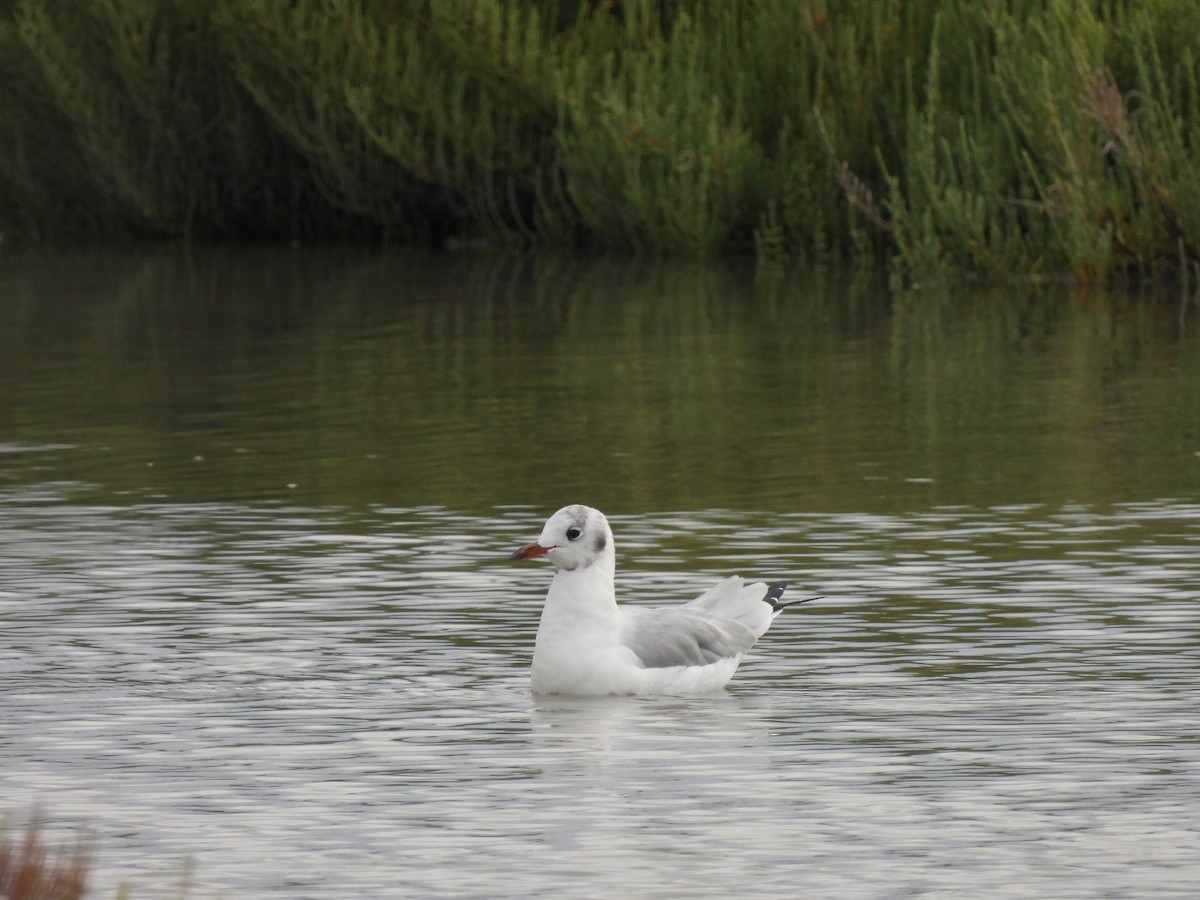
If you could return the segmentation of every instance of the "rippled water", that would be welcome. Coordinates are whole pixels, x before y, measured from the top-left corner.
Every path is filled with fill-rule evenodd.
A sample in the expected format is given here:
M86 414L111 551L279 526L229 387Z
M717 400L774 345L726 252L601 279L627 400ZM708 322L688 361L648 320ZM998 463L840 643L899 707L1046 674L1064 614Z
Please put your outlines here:
M756 289L725 271L504 269L253 254L182 261L83 257L68 265L0 263L0 810L21 819L39 808L52 840L94 834L93 896L177 896L293 898L432 896L1192 897L1200 880L1200 706L1200 347L1181 309L1093 297L880 298L867 289ZM506 559L559 504L599 504L614 523L623 600L666 604L691 598L728 573L791 581L792 591L824 598L781 616L723 693L695 698L533 698L527 674L548 568Z
M8 495L0 509L0 553L5 561L1 754L7 803L43 806L55 821L85 822L102 836L95 884L163 890L191 858L194 896L642 895L812 892L821 895L1183 896L1195 888L1200 827L1200 736L1196 711L1200 506L1166 502L1111 509L935 509L909 515L785 515L762 519L725 511L614 519L629 599L666 603L690 596L728 570L784 576L827 599L781 618L723 695L683 699L537 699L528 694L527 667L547 570L505 562L505 552L538 530L540 511L513 508L484 519L433 508L347 512L282 506L70 507L50 490Z

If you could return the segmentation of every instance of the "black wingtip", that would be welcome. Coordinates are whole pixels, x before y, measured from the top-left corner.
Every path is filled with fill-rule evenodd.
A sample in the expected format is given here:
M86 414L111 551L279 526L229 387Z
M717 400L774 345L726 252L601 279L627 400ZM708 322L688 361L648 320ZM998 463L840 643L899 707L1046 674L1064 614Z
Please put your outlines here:
M789 606L798 605L821 599L821 597L813 597L783 602L781 598L788 585L787 582L777 582L769 585L766 594L763 599L771 606L773 612L777 612Z

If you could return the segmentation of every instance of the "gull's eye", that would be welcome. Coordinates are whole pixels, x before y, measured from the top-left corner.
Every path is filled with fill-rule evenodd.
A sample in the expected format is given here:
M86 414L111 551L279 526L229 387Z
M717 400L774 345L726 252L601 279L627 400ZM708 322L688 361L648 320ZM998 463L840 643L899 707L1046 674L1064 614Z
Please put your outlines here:
M577 540L581 536L582 532L580 528L573 526L566 530L566 535L569 541L573 541Z

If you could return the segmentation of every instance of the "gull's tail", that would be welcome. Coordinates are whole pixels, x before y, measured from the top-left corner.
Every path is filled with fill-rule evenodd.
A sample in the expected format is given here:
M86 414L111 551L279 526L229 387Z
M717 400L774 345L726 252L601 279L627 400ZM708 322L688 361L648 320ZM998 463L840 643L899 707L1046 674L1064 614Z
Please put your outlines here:
M813 597L795 600L786 601L786 602L780 600L787 587L787 582L777 582L769 585L766 594L762 599L770 605L773 613L776 613L789 606L802 604L821 599L821 597Z

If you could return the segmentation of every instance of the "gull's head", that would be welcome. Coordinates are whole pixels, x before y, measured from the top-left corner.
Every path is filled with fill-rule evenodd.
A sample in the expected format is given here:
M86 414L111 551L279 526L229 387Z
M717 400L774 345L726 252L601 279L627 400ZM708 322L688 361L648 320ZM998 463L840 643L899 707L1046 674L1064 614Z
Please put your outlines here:
M560 509L548 519L537 541L519 548L512 554L511 559L523 559L545 555L558 571L570 571L587 568L599 561L605 562L611 569L615 556L612 532L604 515L596 509L581 505L572 505Z

